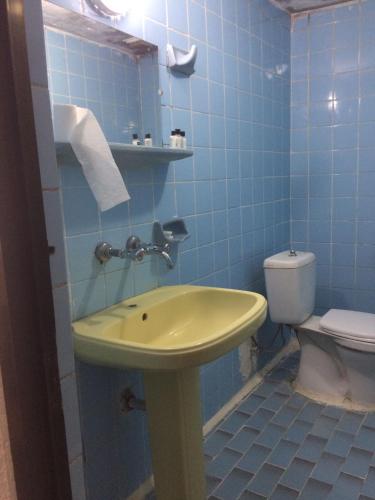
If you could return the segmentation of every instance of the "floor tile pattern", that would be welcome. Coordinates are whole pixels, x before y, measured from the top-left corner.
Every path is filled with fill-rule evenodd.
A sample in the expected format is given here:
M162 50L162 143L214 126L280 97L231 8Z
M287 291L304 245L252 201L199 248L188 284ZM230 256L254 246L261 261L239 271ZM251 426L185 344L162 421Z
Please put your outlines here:
M291 500L295 499L308 500L375 500L375 413L361 413L316 403L294 392L291 383L295 377L299 360L296 352L282 361L247 398L243 400L233 412L210 433L205 442L208 494L209 500Z
M375 413L359 413L316 403L293 391L291 384L296 375L300 355L295 352L269 373L261 384L239 404L237 408L206 437L205 446L208 500L375 500ZM146 500L156 500L155 494L151 493Z

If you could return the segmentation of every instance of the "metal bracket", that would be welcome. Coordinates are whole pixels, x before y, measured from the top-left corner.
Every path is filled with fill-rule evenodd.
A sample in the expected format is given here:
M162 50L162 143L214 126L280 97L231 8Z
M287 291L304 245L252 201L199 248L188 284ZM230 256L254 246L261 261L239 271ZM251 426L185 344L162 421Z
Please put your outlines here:
M121 394L120 403L120 407L121 413L125 414L125 415L131 411L135 410L146 411L146 404L144 400L136 398L135 394L133 392L130 387L126 387Z

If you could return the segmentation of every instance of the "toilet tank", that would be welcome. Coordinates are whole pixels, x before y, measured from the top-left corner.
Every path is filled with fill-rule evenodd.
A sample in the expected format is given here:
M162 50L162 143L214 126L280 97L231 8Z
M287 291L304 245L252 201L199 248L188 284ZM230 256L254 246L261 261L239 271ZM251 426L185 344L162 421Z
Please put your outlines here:
M302 323L312 314L315 304L316 272L316 259L314 254L310 252L303 252L285 251L265 259L264 264L265 277L267 296L271 320L276 323L296 325Z

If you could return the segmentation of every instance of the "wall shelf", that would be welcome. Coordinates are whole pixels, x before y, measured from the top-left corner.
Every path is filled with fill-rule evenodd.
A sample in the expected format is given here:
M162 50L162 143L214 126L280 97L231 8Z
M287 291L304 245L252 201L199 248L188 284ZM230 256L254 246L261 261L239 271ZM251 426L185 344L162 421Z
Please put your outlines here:
M136 146L128 144L116 143L109 143L109 145L115 160L119 166L141 167L154 165L167 164L172 161L180 160L189 157L193 155L193 149L174 149L165 147L154 147ZM57 158L63 163L70 163L73 161L77 162L73 149L69 143L55 142Z

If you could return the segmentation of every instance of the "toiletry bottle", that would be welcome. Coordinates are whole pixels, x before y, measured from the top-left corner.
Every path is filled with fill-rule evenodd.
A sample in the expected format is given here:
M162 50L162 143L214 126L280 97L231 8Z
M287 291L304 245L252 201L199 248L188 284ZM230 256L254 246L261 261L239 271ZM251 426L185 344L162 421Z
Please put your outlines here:
M175 128L176 136L176 148L180 148L182 147L181 144L181 130L177 128L176 130Z
M176 148L176 131L174 130L172 131L171 132L169 144L169 147L172 148Z
M187 149L187 141L185 133L185 131L181 131L181 148L183 149Z
M153 143L152 142L152 138L150 133L146 133L145 135L144 144L146 146L151 147Z
M132 144L135 145L141 145L141 142L139 138L138 137L138 133L137 135L136 133L132 135Z

